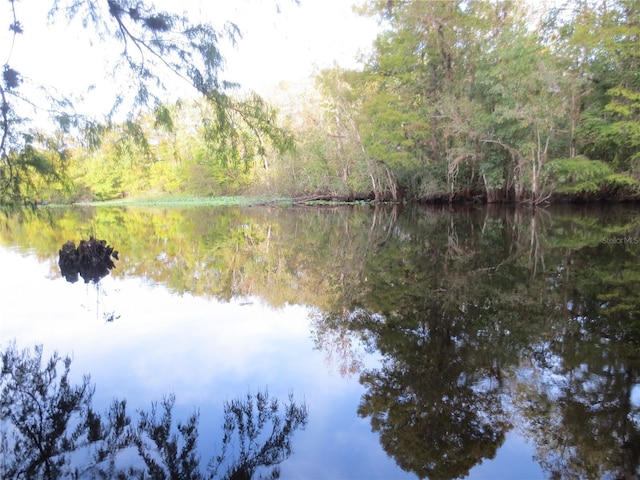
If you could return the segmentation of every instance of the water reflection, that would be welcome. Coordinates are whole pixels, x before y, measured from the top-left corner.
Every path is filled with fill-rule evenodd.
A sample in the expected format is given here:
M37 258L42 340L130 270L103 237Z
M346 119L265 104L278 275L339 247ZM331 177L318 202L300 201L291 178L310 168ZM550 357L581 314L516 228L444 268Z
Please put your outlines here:
M387 208L122 210L110 209L60 211L49 228L44 222L16 223L1 232L0 241L32 248L46 259L51 245L88 220L99 232L108 230L111 240L125 252L112 276L136 276L181 294L227 302L240 297L259 298L275 309L294 304L308 307L314 344L345 377L359 380L361 391L350 414L362 417L377 434L383 449L402 469L421 478L472 477L492 459L499 463L514 433L530 439L535 448L535 463L553 478L631 478L640 474L640 365L640 241L640 213L634 208L522 210L490 207L449 210Z
M95 292L95 313L97 319L101 314L104 321L113 322L121 317L115 311L107 310L104 305L104 299L107 295L101 282L115 267L114 259L119 260L119 252L111 246L104 240L99 240L90 235L89 240L81 240L76 248L74 241L68 241L63 244L58 253L58 265L62 276L68 283L77 283L79 275L83 280L85 284L91 284Z
M3 478L40 478L46 480L69 478L166 478L195 479L199 478L252 479L257 471L269 478L279 478L279 467L292 453L292 435L308 423L308 411L305 403L297 404L291 394L285 403L272 399L266 391L225 402L220 451L203 462L197 449L199 437L199 413L195 412L185 421L174 420L175 395L169 395L149 409L137 411L138 419L135 423L127 409L127 401L114 399L108 411L101 415L95 410L92 402L94 390L87 375L75 386L70 379L71 357L61 357L56 353L43 363L42 346L19 352L13 344L0 354L2 362L2 396L0 400L2 427L0 434L0 473Z
M554 216L546 212L516 212L512 215L442 215L433 226L420 228L421 217L400 227L362 271L368 288L355 289L317 320L318 345L334 342L336 330L382 354L381 365L361 371L360 382L366 389L357 413L370 420L372 428L380 433L381 444L402 468L424 478L465 477L475 465L494 457L508 430L516 426L536 443L538 462L552 478L629 478L640 471L640 408L631 402L631 392L640 380L640 267L638 246L604 241L614 235L634 239L638 232L638 217L634 214L623 223L603 222L589 216Z

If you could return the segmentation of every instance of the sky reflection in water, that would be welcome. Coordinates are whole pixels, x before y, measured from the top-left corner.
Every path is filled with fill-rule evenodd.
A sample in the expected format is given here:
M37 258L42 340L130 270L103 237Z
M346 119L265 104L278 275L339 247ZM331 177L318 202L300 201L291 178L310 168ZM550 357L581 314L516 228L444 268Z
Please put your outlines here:
M309 426L294 436L294 453L282 466L282 478L416 478L397 467L380 446L378 435L371 432L370 421L355 414L363 392L356 375L344 378L327 362L324 353L315 349L310 335L309 312L304 306L289 305L279 308L268 307L258 298L239 298L226 303L187 294L177 295L161 285L155 285L138 278L120 279L108 276L98 284L68 283L56 274L55 258L43 263L33 256L2 247L0 251L2 304L2 347L14 338L19 349L43 343L46 357L55 350L73 356L72 375L90 374L96 389L94 401L97 408L105 408L113 398L126 398L132 409L144 407L172 392L176 394L176 416L183 419L196 408L200 409L203 457L209 456L222 420L222 402L268 386L271 396L284 399L289 392L306 401L310 414ZM469 478L543 478L540 468L532 459L534 449L512 430L494 460L486 460L472 469ZM364 360L367 365L373 365L379 360L369 354Z

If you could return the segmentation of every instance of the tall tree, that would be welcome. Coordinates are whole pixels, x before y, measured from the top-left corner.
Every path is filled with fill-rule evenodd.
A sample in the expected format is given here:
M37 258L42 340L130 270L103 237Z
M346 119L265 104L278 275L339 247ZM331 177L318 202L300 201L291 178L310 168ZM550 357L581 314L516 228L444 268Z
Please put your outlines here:
M528 31L523 20L511 22L490 45L487 55L482 59L474 89L487 113L489 122L480 140L485 146L483 153L489 158L496 156L502 157L506 164L498 165L499 170L507 172L502 187L508 196L512 191L516 202L528 201L538 203L547 199L548 193L542 188L543 170L547 162L554 137L559 135L565 119L566 106L560 85L561 74L552 61L549 51L542 46L535 35ZM487 189L491 188L486 178L494 174L496 166L486 161L483 165L483 176Z
M601 136L613 138L612 156L619 169L631 171L636 178L640 178L640 4L632 0L619 0L608 6L603 2L602 14L608 22L600 33L604 54L609 58L615 73L612 78L610 71L602 74L610 77L611 86L605 92L607 102L604 108L608 124Z
M429 195L433 188L442 190L451 180L439 165L438 158L452 143L442 126L442 98L455 96L458 64L461 49L457 44L465 24L465 14L460 1L433 2L387 2L371 1L363 8L364 13L379 16L389 27L376 41L374 54L366 70L369 79L370 93L363 103L363 111L369 121L363 124L365 142L371 156L385 165L397 183L396 189L407 189Z

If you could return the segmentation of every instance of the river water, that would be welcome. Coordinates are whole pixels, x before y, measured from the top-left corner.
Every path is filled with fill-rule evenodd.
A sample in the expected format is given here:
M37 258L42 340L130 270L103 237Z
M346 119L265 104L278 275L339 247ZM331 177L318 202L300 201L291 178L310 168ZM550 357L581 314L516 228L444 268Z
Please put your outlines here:
M88 373L95 388L93 400L96 410L105 410L114 398L126 400L132 414L174 394L176 419L199 411L199 455L206 460L220 448L224 403L266 389L271 397L285 400L290 396L308 408L308 425L292 434L292 454L281 463L281 478L315 479L358 478L620 478L640 472L640 209L618 206L558 207L536 210L500 207L428 208L413 207L93 208L47 209L35 215L4 217L0 229L1 347L22 350L42 344L45 358L55 352L72 357L71 378L78 382ZM115 269L99 281L66 281L60 274L57 255L63 243L94 236L119 250ZM11 420L3 418L2 432L12 431Z

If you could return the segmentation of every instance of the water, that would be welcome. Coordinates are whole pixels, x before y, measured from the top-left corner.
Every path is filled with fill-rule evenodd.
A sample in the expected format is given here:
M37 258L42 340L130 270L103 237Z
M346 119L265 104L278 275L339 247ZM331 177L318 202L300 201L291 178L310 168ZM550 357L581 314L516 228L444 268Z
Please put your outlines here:
M286 400L289 394L309 408L308 425L292 435L293 454L281 464L281 478L611 478L640 472L640 210L617 206L608 208L556 208L538 211L485 207L454 209L346 207L318 208L61 209L28 218L6 218L0 231L1 342L4 349L13 341L19 350L42 343L46 357L55 351L72 355L71 377L76 381L90 373L96 409L105 410L114 398L126 398L132 415L171 394L176 395L175 416L185 420L196 408L200 414L199 454L207 460L220 446L224 402L267 388L271 398ZM93 235L104 239L120 252L115 269L98 283L70 283L61 278L57 262L62 244Z

